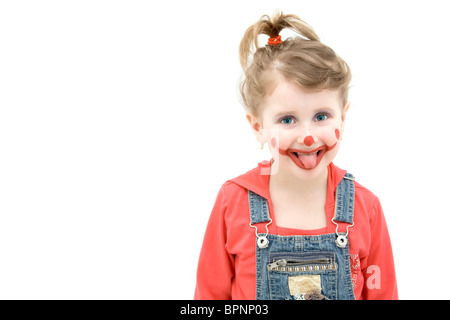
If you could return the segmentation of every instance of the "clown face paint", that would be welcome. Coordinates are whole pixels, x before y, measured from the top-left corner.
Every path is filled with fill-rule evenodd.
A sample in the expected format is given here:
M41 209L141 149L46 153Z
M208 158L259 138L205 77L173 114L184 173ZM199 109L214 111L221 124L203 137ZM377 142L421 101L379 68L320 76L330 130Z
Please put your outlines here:
M335 134L338 141L340 138L340 133L339 129L335 129Z
M312 136L309 136L305 137L305 138L303 142L305 145L309 147L310 146L315 142L313 137Z
M314 91L308 91L291 82L281 82L276 86L271 95L267 96L265 100L264 110L262 114L262 125L267 133L277 130L277 138L270 136L266 137L272 156L279 158L279 171L286 174L305 177L308 173L308 179L324 171L336 155L339 148L341 133L345 116L337 91L330 90Z
M285 156L289 156L296 165L301 168L307 170L313 169L317 167L325 154L335 148L337 144L337 142L331 146L323 145L313 150L303 150L290 148L286 150L279 149L279 153Z
M277 146L276 138L272 137L271 142L271 144L272 148L276 148Z

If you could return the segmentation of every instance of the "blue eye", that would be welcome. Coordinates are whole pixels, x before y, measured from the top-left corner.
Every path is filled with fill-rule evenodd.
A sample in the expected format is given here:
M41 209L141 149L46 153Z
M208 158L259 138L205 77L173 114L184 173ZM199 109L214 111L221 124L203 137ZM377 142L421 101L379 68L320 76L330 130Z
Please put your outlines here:
M288 125L293 123L293 119L290 117L286 117L282 119L281 118L281 122L284 124L287 124Z
M323 121L327 119L328 119L328 115L324 113L320 113L322 114L319 114L315 117L316 121Z

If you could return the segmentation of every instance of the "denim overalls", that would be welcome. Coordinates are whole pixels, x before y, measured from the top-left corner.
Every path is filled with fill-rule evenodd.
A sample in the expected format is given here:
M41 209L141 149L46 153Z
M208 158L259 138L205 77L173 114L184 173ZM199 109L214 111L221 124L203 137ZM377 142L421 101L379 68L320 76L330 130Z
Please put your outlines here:
M355 299L352 285L348 241L348 228L353 226L354 196L354 177L347 173L336 189L336 201L334 217L332 221L336 226L336 233L308 236L284 236L268 234L268 225L273 222L270 217L266 199L249 190L250 226L256 229L256 299L261 300L290 300ZM254 224L266 222L266 233L259 233ZM347 233L338 233L338 222L347 223Z

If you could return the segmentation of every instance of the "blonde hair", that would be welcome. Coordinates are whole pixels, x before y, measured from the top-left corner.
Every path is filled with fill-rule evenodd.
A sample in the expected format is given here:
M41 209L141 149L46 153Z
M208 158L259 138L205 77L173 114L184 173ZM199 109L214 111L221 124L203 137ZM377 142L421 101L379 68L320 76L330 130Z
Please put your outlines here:
M244 73L244 78L241 83L240 90L245 107L255 115L259 115L260 107L264 98L278 81L285 79L296 83L304 88L319 91L325 89L338 90L342 101L342 108L348 101L348 89L351 78L351 73L348 66L332 49L321 42L313 29L297 16L291 14L285 15L281 12L275 12L272 18L266 15L262 16L261 19L247 29L240 44L240 60ZM301 36L285 39L281 44L269 45L258 48L258 41L259 35L263 34L273 38L277 37L282 30L287 28L294 31Z

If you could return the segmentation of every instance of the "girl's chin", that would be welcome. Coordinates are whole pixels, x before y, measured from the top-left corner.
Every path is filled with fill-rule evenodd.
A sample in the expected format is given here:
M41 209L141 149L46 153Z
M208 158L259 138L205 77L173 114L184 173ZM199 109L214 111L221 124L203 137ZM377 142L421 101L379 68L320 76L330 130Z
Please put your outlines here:
M291 166L291 170L292 174L299 178L306 180L312 180L316 178L317 177L322 175L324 171L327 171L327 166L329 165L322 162L321 163L312 169L306 169L300 168L297 166Z

